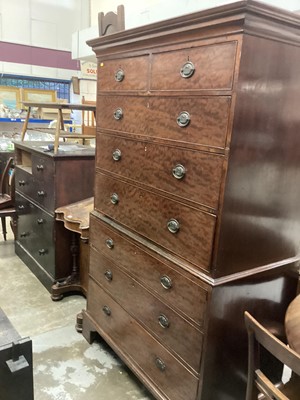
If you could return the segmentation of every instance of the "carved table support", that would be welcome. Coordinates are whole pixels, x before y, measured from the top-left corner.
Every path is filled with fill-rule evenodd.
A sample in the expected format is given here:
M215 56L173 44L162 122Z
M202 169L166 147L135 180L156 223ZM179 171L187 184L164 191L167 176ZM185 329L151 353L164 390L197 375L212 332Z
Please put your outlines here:
M52 300L57 301L62 299L64 293L75 292L80 292L85 295L87 294L88 269L89 257L89 246L88 242L89 236L89 215L93 208L94 197L93 197L62 207L56 210L56 220L64 222L64 225L66 229L72 232L70 246L70 250L72 257L72 270L70 275L65 278L54 283L52 287L52 292L51 296Z

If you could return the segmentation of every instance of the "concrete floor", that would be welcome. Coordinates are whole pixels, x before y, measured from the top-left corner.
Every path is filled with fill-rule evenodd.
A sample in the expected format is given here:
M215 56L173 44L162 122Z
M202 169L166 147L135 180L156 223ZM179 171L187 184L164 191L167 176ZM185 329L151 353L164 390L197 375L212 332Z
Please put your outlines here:
M11 231L10 230L6 243L0 235L0 306L18 332L23 337L31 337L33 344L33 363L35 400L155 400L152 396L119 359L100 337L91 345L75 330L76 314L86 307L86 301L84 297L79 295L69 296L58 302L51 301L49 293L21 260L14 254L14 243Z

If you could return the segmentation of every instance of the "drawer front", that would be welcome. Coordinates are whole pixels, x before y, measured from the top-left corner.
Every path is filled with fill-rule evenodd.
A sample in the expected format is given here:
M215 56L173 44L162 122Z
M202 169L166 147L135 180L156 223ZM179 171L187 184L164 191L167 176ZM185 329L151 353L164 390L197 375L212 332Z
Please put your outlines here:
M191 373L169 352L131 317L127 314L125 310L91 279L89 280L88 302L88 313L97 323L99 332L103 334L105 339L108 338L108 342L114 346L124 354L129 356L133 364L165 394L166 398L174 400L195 400L198 388L198 379Z
M180 203L176 202L126 183L127 184L100 173L96 173L95 198L95 209L101 212L147 238L161 245L170 251L206 270L209 268L215 224L215 216L200 211ZM113 204L112 200L115 201L116 196L118 199L117 203Z
M102 134L97 138L101 143L97 152L97 166L102 169L113 172L115 174L140 182L169 193L216 209L218 204L224 157L220 155L159 145L142 141L138 141Z
M18 213L18 226L17 233L19 242L46 271L53 276L55 272L55 264L53 236L53 218L38 207L31 203L26 199L21 196L17 195L16 202Z
M122 59L103 61L98 64L98 90L103 91L137 90L142 91L147 89L149 61L149 56L142 56L140 57L133 57L129 59Z
M132 96L100 96L98 99L97 126L101 129L123 132L132 134L149 136L178 143L185 143L224 148L228 129L229 115L231 98L227 96L195 97L168 97L144 98Z
M151 90L186 90L193 91L201 89L216 90L231 90L232 86L236 55L236 42L225 43L188 48L181 50L173 51L157 54L153 54L151 81Z
M47 210L54 210L54 179L55 178L51 177L48 182L47 179L41 175L39 179L38 173L32 174L16 166L16 190L25 196L27 196Z
M31 196L34 201L47 210L51 211L49 212L54 212L55 207L54 203L55 201L54 186L54 182L52 178L48 183L46 180L38 180L35 178L35 187L33 191Z
M15 183L16 191L17 191L31 198L33 198L33 193L36 191L35 182L32 174L16 166L15 169Z
M54 177L54 164L51 158L43 157L40 156L35 154L32 154L32 171L33 175L37 181L41 182L45 182L51 186L53 187Z
M135 280L131 279L128 275L124 273L100 253L91 248L90 259L90 274L98 283L108 291L119 304L130 314L141 322L165 346L181 358L197 372L199 372L200 366L200 359L202 348L202 333L186 321L169 307L160 301Z
M135 243L118 234L116 230L110 229L107 225L91 214L90 219L90 243L99 251L114 262L118 267L123 268L132 276L148 287L173 308L180 310L189 319L203 328L208 294L207 289L201 281L202 286L194 281L177 272L174 265L170 266L151 255Z

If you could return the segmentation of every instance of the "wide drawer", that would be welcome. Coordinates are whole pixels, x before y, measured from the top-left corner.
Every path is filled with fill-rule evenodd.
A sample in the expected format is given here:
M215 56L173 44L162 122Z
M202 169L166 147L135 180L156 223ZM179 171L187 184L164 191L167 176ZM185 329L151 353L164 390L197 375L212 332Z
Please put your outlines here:
M51 176L49 180L44 179L36 174L31 173L24 169L16 166L16 190L23 194L27 196L40 205L45 209L54 210L54 176Z
M210 264L216 217L215 216L187 206L181 203L166 198L149 191L143 190L135 186L118 180L97 172L95 184L95 210L101 212L124 225L181 257L195 264L203 269L208 270Z
M21 196L16 193L16 205L18 212L18 220L17 239L19 242L38 263L50 274L54 277L55 271L54 241L53 224L53 217Z
M168 351L116 302L90 278L89 284L88 299L88 314L96 321L99 333L108 339L108 343L114 347L117 352L121 353L130 359L136 370L140 371L141 377L146 376L147 380L152 382L166 397L166 399L179 400L195 400L198 388L198 379L191 373Z
M97 167L114 173L115 174L143 183L176 196L182 197L188 200L203 204L216 209L218 207L219 195L223 168L224 156L210 153L177 148L155 144L145 141L138 141L105 134L101 134L97 139L101 144L97 151Z
M149 56L145 56L133 57L129 59L101 60L98 65L98 90L103 91L137 90L142 91L147 89L148 80Z
M223 43L198 47L192 47L174 51L170 51L163 53L153 54L152 68L150 90L186 90L193 91L201 89L212 90L231 90L232 88L234 70L236 59L236 42Z
M111 294L116 301L130 314L137 319L165 346L192 367L195 371L199 373L202 347L203 334L197 329L181 317L171 308L163 303L136 281L123 272L112 262L92 248L90 255L90 275L94 279Z
M174 264L170 265L160 260L143 247L121 235L114 229L110 229L105 223L91 214L90 219L90 241L91 245L101 252L108 258L114 261L118 267L123 268L132 276L148 287L163 299L165 303L185 314L186 318L191 320L198 325L203 328L204 324L205 313L207 305L208 289L202 282L195 278L185 276L177 270Z
M168 97L164 96L147 98L135 96L98 96L97 123L97 128L118 132L125 132L131 134L147 136L158 139L171 141L174 143L185 143L224 148L228 129L230 104L231 100L230 96L184 97Z

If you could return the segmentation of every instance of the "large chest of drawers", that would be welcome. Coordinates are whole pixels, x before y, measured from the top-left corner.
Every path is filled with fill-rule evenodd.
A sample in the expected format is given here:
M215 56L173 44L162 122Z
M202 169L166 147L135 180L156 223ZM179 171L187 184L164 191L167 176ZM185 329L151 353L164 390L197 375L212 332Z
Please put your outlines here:
M87 308L83 318L83 335L92 342L94 332L98 332L137 375L158 400L241 399L245 396L247 366L247 344L242 312L249 310L259 319L282 323L287 305L296 293L299 244L296 233L299 228L299 171L296 153L300 140L295 128L299 121L298 113L300 76L298 70L300 60L299 37L299 18L251 1L242 1L234 4L149 25L99 38L89 42L98 58L97 139L95 178L95 208L91 216L90 231L90 276Z
M16 160L16 170L15 174L16 184L16 207L18 215L17 236L15 244L16 253L28 266L32 271L49 290L54 281L67 277L72 271L72 258L70 248L70 233L59 223L55 223L55 208L92 196L94 187L94 180L95 150L88 147L77 148L78 150L68 151L68 144L64 144L64 149L55 154L43 151L47 148L47 143L39 142L15 142Z

